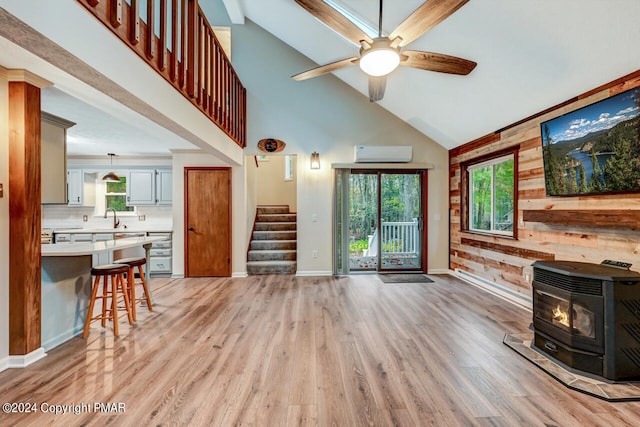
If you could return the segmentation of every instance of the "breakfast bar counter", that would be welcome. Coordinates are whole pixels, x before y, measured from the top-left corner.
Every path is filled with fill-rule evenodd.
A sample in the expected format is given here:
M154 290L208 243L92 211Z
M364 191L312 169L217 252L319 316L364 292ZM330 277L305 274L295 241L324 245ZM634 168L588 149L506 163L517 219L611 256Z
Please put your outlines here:
M149 254L149 248L153 242L163 240L163 237L151 237L145 236L95 242L45 244L41 246L42 264L41 270L42 276L42 309L41 313L42 327L42 345L45 351L55 347L68 340L82 333L90 297L92 284L91 269L99 258L111 259L114 250L118 250L136 247L145 247L148 260Z

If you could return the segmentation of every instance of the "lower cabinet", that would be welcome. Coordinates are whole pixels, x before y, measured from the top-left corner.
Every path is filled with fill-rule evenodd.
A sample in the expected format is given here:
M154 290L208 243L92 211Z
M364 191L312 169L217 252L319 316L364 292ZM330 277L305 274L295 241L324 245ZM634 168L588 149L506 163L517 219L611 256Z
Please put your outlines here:
M148 236L159 237L165 237L166 240L153 242L150 251L149 272L151 277L170 276L172 272L172 234L168 233L148 232Z

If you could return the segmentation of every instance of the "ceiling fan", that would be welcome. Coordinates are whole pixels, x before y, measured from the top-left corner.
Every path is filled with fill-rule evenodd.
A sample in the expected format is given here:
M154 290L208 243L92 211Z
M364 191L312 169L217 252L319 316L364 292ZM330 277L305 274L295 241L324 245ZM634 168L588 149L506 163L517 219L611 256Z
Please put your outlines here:
M369 98L372 103L382 99L385 91L387 75L400 66L404 66L450 74L467 75L478 65L473 61L438 53L401 49L410 43L451 15L470 0L429 0L424 3L403 21L388 37L382 35L383 1L379 2L379 14L378 37L372 39L359 27L338 11L322 0L294 0L302 7L326 25L360 47L359 55L314 68L292 76L294 80L300 81L326 74L357 64L369 77Z

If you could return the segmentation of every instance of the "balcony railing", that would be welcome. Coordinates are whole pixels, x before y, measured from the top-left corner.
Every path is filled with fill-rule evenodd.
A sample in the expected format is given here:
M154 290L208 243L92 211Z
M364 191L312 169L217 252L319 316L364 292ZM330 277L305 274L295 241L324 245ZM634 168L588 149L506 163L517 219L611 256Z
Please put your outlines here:
M246 92L206 18L196 0L146 0L146 11L141 15L139 0L77 0L117 36L197 107L241 147L246 147Z

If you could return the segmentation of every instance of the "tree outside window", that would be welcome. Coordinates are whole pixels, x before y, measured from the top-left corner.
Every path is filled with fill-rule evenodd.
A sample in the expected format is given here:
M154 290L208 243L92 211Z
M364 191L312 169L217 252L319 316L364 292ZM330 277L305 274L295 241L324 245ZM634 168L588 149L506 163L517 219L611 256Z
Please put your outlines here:
M113 208L117 212L129 212L134 211L134 206L126 206L126 177L120 177L120 182L106 182L105 205L105 209Z
M514 153L504 156L467 166L468 180L468 230L477 231L513 236L514 232L515 183L514 170Z

